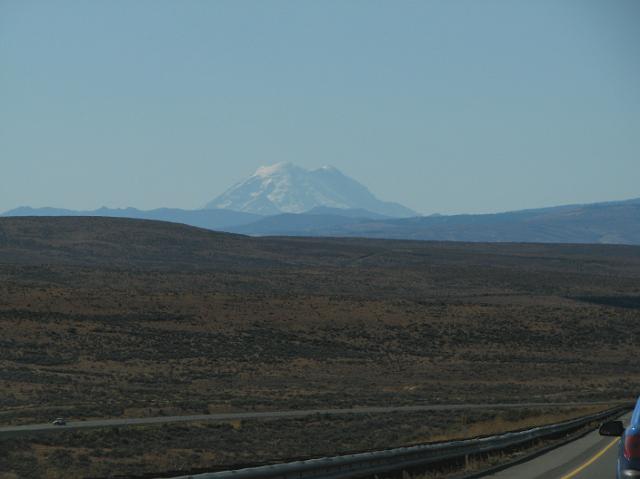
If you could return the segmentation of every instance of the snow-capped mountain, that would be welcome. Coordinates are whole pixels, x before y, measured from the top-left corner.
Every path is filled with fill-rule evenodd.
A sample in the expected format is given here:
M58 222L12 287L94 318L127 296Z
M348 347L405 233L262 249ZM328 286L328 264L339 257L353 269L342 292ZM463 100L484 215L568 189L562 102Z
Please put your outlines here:
M417 213L397 203L380 201L364 186L333 167L327 166L310 171L289 163L279 163L274 165L261 167L250 177L235 185L206 205L206 208L218 208L265 215L272 215L282 213L302 213L318 207L325 207L345 209L361 209L392 217L406 217L419 216Z

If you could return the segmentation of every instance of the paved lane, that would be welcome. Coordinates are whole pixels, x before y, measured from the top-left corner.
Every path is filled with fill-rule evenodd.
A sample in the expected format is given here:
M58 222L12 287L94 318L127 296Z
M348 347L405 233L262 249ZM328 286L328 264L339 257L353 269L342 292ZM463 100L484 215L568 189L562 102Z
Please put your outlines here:
M452 411L474 409L494 409L540 407L571 406L597 405L606 404L601 402L581 403L574 402L556 403L539 403L532 402L528 403L467 404L445 404L390 407L362 407L347 409L325 409L258 412L229 413L183 416L165 416L155 417L106 419L79 421L70 421L64 426L56 426L48 423L17 426L0 427L0 438L20 435L62 431L69 430L149 424L157 424L194 421L227 421L249 419L264 419L293 418L317 415L338 415L404 412Z
M586 462L564 475L562 479L600 479L615 478L615 473L618 451L619 439L611 439L609 444L603 449Z
M619 438L601 437L596 430L587 435L575 441L553 450L548 453L516 466L487 477L494 479L614 479ZM623 421L627 424L631 413L622 416Z

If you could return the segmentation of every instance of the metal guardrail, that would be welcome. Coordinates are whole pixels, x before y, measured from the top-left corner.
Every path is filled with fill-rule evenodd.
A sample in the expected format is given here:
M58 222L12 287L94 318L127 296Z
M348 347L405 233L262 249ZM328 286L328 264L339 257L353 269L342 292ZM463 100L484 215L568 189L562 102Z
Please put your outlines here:
M175 477L174 479L341 479L369 476L407 469L478 454L493 452L518 446L539 439L568 433L588 424L629 410L630 406L620 406L602 412L558 423L530 429L491 436L463 440L421 445L348 455L323 458L235 470Z

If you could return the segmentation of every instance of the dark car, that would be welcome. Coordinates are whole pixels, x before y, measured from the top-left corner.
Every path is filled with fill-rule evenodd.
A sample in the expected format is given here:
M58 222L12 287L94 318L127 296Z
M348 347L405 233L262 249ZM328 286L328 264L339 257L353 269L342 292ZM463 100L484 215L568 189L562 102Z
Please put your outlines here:
M617 479L633 478L640 478L640 400L639 398L634 409L629 426L625 429L622 421L610 421L601 425L599 433L604 436L622 436L618 448L618 457L616 469L616 475Z

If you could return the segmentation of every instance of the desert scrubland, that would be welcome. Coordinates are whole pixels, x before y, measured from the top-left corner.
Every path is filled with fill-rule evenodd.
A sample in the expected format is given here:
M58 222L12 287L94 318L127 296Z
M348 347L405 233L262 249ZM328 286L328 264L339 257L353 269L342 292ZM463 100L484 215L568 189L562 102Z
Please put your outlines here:
M83 418L160 415L253 410L474 402L612 401L632 397L640 385L640 374L635 366L635 339L640 333L640 247L604 245L497 244L316 238L256 238L212 232L176 224L125 218L0 218L0 425L42 422L57 416ZM52 464L44 450L66 457L62 462L100 464L95 454L68 448L74 439L67 437L57 447L52 437L23 442L23 449L0 447L0 471L7 470L21 450L30 450L33 477L46 477L41 464ZM280 453L291 457L328 453L327 440L334 449L355 450L379 445L364 428L338 426L339 421L319 418L335 425L317 445ZM239 439L197 444L187 441L182 455L200 454L199 466L276 460L267 447L253 458L232 455ZM397 424L378 436L389 446L442 436L448 427L420 430L419 424L431 423L425 415L367 419ZM221 437L260 437L246 429L281 431L283 438L309 426L290 420L294 426L228 425ZM129 459L136 474L146 471L137 456ZM491 421L508 412L486 417L477 411L474 422ZM452 431L463 419L445 415ZM224 424L168 427L225 428ZM160 464L149 461L147 472L157 472ZM87 437L112 437L92 430ZM120 448L107 440L104 451ZM339 431L353 431L336 441ZM444 419L432 413L433 425ZM156 440L149 439L149 455ZM550 411L522 413L544 415Z

